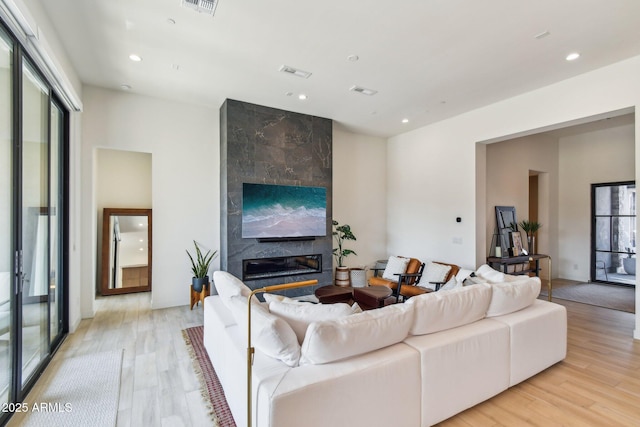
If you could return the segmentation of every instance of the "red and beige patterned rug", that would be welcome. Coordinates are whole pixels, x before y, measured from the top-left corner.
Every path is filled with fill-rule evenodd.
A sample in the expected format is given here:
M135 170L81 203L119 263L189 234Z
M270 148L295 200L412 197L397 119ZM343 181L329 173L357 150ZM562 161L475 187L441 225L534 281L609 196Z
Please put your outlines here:
M194 361L194 368L200 381L203 397L208 398L210 412L215 426L222 427L237 427L227 403L225 395L216 373L208 356L204 347L203 340L203 326L197 326L182 330L185 342Z

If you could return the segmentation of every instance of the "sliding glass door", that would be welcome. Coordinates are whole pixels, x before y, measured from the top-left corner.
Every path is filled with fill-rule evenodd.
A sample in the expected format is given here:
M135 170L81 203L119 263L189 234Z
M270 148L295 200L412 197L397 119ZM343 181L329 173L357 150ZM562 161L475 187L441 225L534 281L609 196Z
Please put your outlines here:
M20 402L43 370L66 331L65 280L66 250L66 159L68 155L67 113L53 94L50 86L24 52L21 46L0 24L0 404ZM4 424L11 413L3 410L0 414L0 425Z
M21 220L22 224L22 316L20 325L22 329L22 383L25 384L47 354L49 346L48 327L49 227L49 139L48 135L49 123L49 91L28 61L23 60L22 69L22 85L23 113L21 170L22 194Z
M6 34L0 29L0 234L1 238L0 243L0 404L9 403L12 374L12 351L13 345L11 333L12 313L11 307L12 293L15 274L13 269L14 261L14 251L12 238L13 216L13 194L12 189L14 172L13 163L13 131L12 122L13 78L12 74L13 46Z

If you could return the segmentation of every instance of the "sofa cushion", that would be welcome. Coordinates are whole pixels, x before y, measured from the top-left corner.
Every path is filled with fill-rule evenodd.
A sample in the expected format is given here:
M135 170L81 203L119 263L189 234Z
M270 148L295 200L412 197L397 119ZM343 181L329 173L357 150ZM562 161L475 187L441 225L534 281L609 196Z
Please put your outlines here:
M493 290L490 304L487 313L487 317L493 317L508 314L525 308L534 303L540 292L541 282L538 277L526 277L513 282L495 283L491 285Z
M395 274L401 274L406 272L410 259L408 258L396 256L390 256L387 265L383 273L382 277L388 280L397 281L399 277Z
M273 301L268 304L270 312L284 320L291 326L295 333L299 342L302 343L306 333L308 325L313 322L319 321L336 319L350 315L354 313L353 308L349 305L345 303L326 304L296 303Z
M485 317L491 298L492 287L487 284L476 284L478 285L467 286L450 290L430 293L414 297L404 304L414 307L413 323L409 332L413 335L423 335L453 328L480 320Z
M282 319L269 312L261 306L252 303L251 309L252 339L252 344L258 350L270 357L280 360L289 366L297 366L300 358L300 347L295 333L289 324ZM246 338L248 309L247 304L247 298L243 296L233 296L228 300L228 305L240 329Z
M362 354L398 343L406 338L413 319L413 307L406 304L397 304L367 311L338 319L311 323L308 328L302 346L300 364L322 364Z

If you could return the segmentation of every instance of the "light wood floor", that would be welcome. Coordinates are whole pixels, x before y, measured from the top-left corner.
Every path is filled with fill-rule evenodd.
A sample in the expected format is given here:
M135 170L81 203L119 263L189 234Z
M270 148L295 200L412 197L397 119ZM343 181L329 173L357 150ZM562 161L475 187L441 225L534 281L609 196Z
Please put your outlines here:
M555 300L568 308L568 355L566 360L489 400L443 422L441 426L577 426L640 426L640 341L633 341L634 314L566 301ZM202 307L181 307L151 311L149 293L104 297L98 301L98 311L94 319L83 320L77 332L69 336L55 358L67 357L119 348L125 348L118 421L118 426L211 426L181 333L184 328L202 324ZM47 382L47 371L39 382ZM19 425L16 419L8 425Z
M446 427L513 426L640 426L640 341L633 340L634 314L558 299L553 301L568 307L568 354L566 359L539 374L491 399L439 424Z
M145 427L160 426L167 427L212 426L192 365L181 331L186 328L203 324L203 310L201 304L192 310L185 306L151 311L150 293L105 296L97 300L97 312L95 318L83 320L75 333L69 335L55 356L54 360L122 348L124 352L117 426ZM41 386L48 382L48 369L25 401L31 402ZM19 426L21 420L14 416L8 426Z

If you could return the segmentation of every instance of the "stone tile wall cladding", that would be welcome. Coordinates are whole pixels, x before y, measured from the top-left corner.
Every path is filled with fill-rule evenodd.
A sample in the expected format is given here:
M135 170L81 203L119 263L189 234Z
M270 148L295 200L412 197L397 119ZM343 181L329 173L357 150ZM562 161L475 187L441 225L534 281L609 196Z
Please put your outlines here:
M318 254L322 254L322 272L318 273L252 280L245 283L253 289L270 285L318 278L318 287L333 283L331 219L332 215L332 120L227 99L220 108L221 156L221 241L220 256L221 268L242 279L242 260L246 259ZM325 187L327 192L327 236L308 241L259 242L255 239L243 239L241 226L242 204L242 186L244 182L255 183ZM312 293L312 288L301 288L287 291L288 297Z

